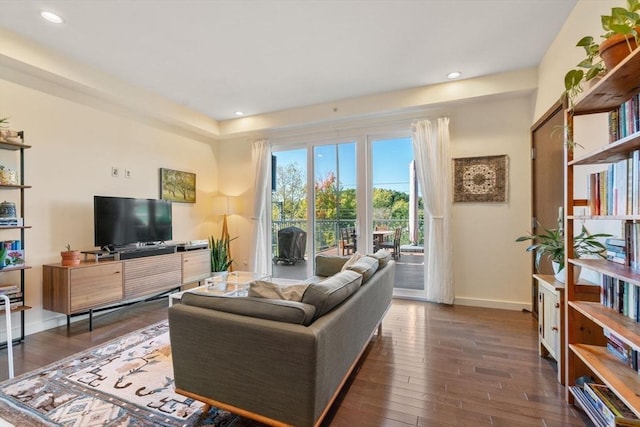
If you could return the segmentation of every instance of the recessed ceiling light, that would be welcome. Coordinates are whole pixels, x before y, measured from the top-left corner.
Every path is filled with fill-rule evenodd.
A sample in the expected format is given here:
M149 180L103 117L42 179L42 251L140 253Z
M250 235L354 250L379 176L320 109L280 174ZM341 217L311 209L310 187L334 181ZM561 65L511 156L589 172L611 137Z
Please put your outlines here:
M236 110L235 115L239 117L244 116L244 113L241 111L237 111Z
M455 79L460 77L461 76L461 72L455 71L457 72L452 72L447 75L447 78L451 79Z
M40 16L44 19L48 21L53 23L60 24L63 22L63 19L58 15L52 12L48 11L41 11Z

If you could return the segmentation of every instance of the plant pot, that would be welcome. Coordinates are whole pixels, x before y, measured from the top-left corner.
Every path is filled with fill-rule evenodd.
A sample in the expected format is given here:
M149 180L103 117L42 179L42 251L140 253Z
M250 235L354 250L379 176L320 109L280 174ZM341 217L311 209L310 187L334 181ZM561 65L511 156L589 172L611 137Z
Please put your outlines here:
M554 272L554 278L561 283L565 283L566 275L566 268L559 270L559 263L552 261L552 265ZM581 266L574 266L574 282L578 282L581 272Z
M609 71L621 62L625 58L637 47L636 41L632 35L625 36L620 34L616 34L604 40L599 47L599 54L605 64L606 70ZM631 51L629 48L631 45ZM627 42L628 39L629 45Z
M62 259L61 264L64 266L69 266L78 265L80 262L81 253L77 250L73 250L71 251L66 251L60 252Z

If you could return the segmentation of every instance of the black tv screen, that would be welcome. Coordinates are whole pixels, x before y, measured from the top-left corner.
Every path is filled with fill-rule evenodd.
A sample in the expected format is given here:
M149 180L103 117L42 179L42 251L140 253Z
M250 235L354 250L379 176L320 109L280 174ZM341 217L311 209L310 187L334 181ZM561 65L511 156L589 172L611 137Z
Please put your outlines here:
M110 246L121 246L130 245L135 243L164 242L172 239L172 213L171 202L167 200L128 198L100 196L94 196L94 208L95 246L101 247Z

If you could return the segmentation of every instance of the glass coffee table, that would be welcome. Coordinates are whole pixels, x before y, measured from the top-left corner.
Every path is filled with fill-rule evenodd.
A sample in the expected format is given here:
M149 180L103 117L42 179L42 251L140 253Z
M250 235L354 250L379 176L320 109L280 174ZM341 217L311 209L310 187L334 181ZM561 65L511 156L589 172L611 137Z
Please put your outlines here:
M204 285L192 288L187 290L169 294L169 308L176 302L180 301L184 293L194 291L202 293L220 296L247 296L249 285L252 281L261 280L268 280L272 277L268 274L245 271L235 271L224 274L214 273L208 278L204 279Z

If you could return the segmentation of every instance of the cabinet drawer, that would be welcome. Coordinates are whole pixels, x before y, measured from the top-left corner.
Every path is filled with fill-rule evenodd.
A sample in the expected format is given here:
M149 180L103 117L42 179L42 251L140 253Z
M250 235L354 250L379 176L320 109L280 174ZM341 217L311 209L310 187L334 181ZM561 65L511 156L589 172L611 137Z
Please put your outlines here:
M195 251L185 252L182 255L182 283L186 284L198 281L208 277L211 275L211 259L209 250L193 250Z
M71 313L88 309L97 306L120 301L123 296L123 284L122 263L114 263L112 264L93 266L90 268L75 268L69 270L70 302L70 309Z
M141 297L160 293L180 286L182 277L181 266L181 258L180 254L169 254L124 261L125 289L125 298L128 299Z

